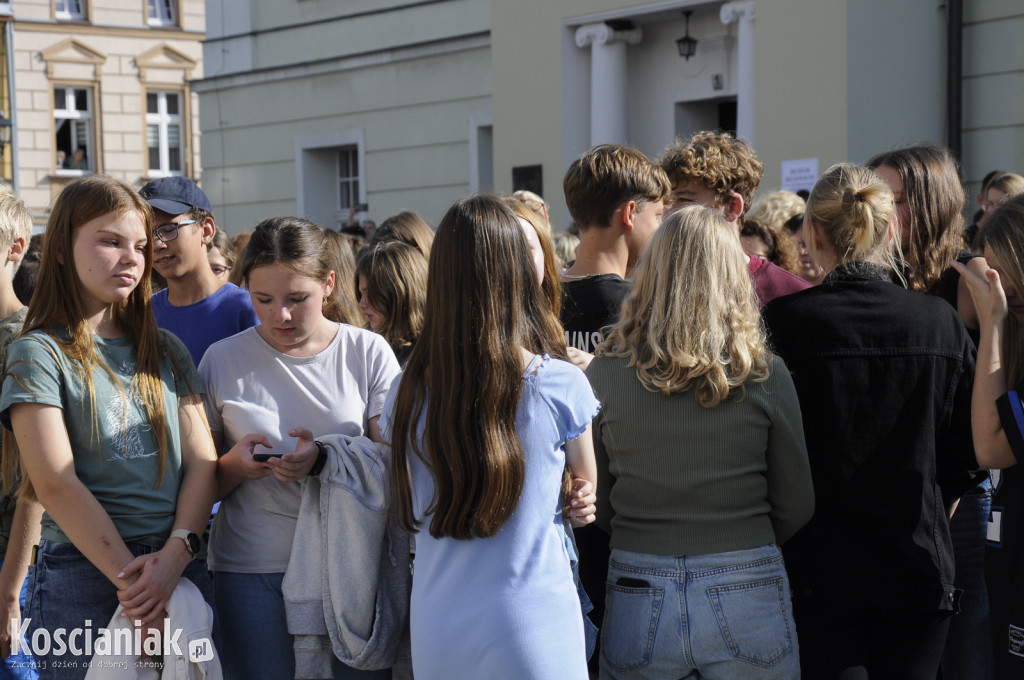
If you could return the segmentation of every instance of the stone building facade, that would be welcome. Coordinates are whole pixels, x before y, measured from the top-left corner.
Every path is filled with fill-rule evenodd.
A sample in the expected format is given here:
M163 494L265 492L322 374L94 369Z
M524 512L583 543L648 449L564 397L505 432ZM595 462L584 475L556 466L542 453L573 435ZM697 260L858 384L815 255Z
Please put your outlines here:
M10 17L5 48L11 53L8 89L11 105L12 138L8 155L14 171L7 175L40 224L44 223L54 196L74 177L89 173L106 173L137 186L154 177L178 174L198 179L201 174L197 98L191 90L191 81L202 76L202 41L205 36L205 4L203 0L15 0L9 4Z

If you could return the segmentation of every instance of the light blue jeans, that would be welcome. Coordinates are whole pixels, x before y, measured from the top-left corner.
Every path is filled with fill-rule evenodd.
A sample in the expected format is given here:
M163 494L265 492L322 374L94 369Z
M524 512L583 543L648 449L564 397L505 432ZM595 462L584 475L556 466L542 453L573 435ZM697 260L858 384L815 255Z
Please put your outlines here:
M779 548L773 544L757 548L698 556L671 556L644 554L613 549L609 566L600 666L601 680L635 679L656 680L676 680L682 678L725 680L791 679L800 677L799 654L788 580Z
M292 635L288 633L282 589L284 573L248 574L218 571L214 573L214 593L223 649L221 659L225 677L231 680L247 680L253 678L295 678L295 661ZM334 680L386 680L392 677L390 669L378 671L363 671L349 667L334 659Z

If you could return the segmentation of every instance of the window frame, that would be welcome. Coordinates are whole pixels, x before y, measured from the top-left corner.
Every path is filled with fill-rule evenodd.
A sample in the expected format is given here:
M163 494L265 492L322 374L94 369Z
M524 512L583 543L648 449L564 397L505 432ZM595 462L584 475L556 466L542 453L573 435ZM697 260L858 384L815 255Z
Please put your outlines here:
M89 14L88 0L52 0L52 11L54 19L60 21L87 21ZM74 13L67 9L67 5L72 3L78 4L78 12ZM58 9L59 2L65 4L65 9Z
M339 212L345 212L351 207L353 200L344 205L342 201L343 194L342 187L347 184L349 188L348 195L355 198L355 203L360 203L361 193L360 189L363 182L362 167L360 160L360 148L358 144L339 146L336 150L337 158L336 170L337 204ZM343 153L349 155L348 164L355 164L356 170L355 174L343 175L342 158Z
M96 112L96 103L98 99L98 90L95 83L69 82L51 82L50 86L53 151L54 174L63 177L75 177L102 172L100 161L101 155L99 144L100 137ZM87 135L86 145L89 167L85 169L62 168L56 166L57 153L60 149L57 144L58 121L74 121L83 119L87 121L86 129ZM84 90L87 95L87 115L83 116L76 108L68 109L66 106L69 99L74 102L77 96L74 90ZM65 90L65 109L56 108L56 93L58 89ZM74 140L69 151L73 156L75 145ZM72 137L74 138L74 128L72 127Z
M154 27L180 27L181 8L179 0L146 0L146 7L145 11L147 24ZM150 13L150 2L153 2L159 16L161 7L165 8L169 11L170 15L167 19L160 16L153 17Z
M297 191L297 214L305 216L323 225L340 225L348 217L339 213L338 153L342 147L355 147L357 151L360 184L355 201L366 204L372 175L367 164L367 152L364 130L360 128L351 128L294 136L295 179Z
M145 172L147 177L153 178L175 176L186 176L188 167L188 118L186 114L188 99L186 90L177 88L152 88L143 88L142 96L143 120L143 138L145 142L143 150ZM167 130L170 125L177 125L179 129L179 170L170 170L170 149ZM161 168L154 168L150 166L149 125L158 125L158 145ZM166 114L167 95L175 95L178 99L178 114ZM149 113L148 98L152 93L158 96L158 113Z

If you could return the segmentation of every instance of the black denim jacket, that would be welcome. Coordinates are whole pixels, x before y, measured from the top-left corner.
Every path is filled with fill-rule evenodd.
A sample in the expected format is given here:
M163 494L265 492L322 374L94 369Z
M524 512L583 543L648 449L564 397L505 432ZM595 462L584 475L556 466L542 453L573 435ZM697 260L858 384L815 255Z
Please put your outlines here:
M874 264L856 263L837 267L820 286L772 301L763 311L771 342L792 373L799 396L816 495L815 517L783 548L795 595L824 603L956 611L958 595L953 586L954 564L946 510L947 502L964 490L958 485L967 471L976 469L970 430L970 401L976 353L956 312L944 300L911 292L892 282L886 269Z

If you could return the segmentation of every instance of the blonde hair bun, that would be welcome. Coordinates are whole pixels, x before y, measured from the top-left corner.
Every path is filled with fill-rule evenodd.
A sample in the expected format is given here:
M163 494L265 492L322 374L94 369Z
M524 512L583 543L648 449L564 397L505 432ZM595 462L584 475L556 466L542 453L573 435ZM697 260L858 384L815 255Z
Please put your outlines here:
M892 191L878 175L864 167L844 163L832 166L817 182L807 201L807 214L834 250L840 262L865 260L887 245L888 228L894 212L894 203ZM892 258L887 255L884 259L891 262Z

